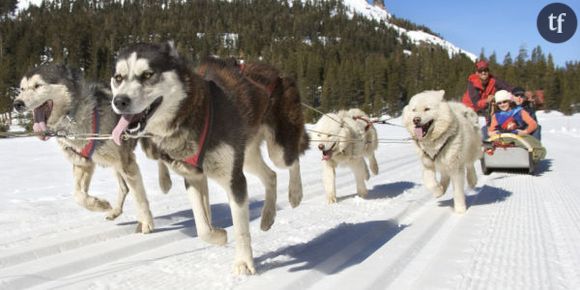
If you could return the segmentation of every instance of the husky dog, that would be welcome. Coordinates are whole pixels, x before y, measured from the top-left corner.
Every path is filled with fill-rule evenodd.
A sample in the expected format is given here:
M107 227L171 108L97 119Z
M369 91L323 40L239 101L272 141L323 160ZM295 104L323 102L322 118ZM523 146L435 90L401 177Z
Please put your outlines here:
M274 222L276 198L276 173L269 168L263 160L260 151L260 145L265 139L270 158L275 165L283 168L290 167L289 200L292 207L298 206L302 198L302 191L299 162L298 158L308 147L309 138L304 129L304 122L299 94L291 94L292 100L288 100L287 96L283 95L283 82L277 72L271 84L266 85L243 76L239 70L228 61L213 57L205 57L199 66L197 72L205 79L214 82L225 91L231 93L241 106L255 106L253 110L245 110L257 115L247 117L255 123L249 124L248 140L246 146L244 169L258 176L266 188L266 198L262 213L261 230L268 230Z
M110 90L99 84L90 84L82 80L80 72L59 64L47 64L32 69L21 79L19 96L14 100L14 107L18 112L32 111L34 119L33 130L40 134L48 131L72 134L110 134L119 118L110 107L112 96ZM117 146L111 141L75 139L64 138L60 136L57 140L62 150L73 166L75 185L74 197L77 203L92 211L108 211L106 218L112 220L121 214L126 195L130 190L134 195L139 211L139 225L137 230L143 233L152 232L154 226L140 171L135 159L134 151L136 144L136 140L128 140L121 146ZM118 197L116 205L112 208L108 201L89 195L89 187L96 164L107 167L113 167L118 181ZM167 171L162 177L165 191L171 186ZM42 136L41 140L47 140L49 136Z
M473 162L481 158L482 139L476 115L472 110L460 103L444 101L443 97L445 92L441 91L425 91L412 97L409 103L403 110L403 123L415 141L417 151L423 166L423 181L426 187L438 198L446 192L450 179L453 184L454 210L458 213L464 213L466 209L464 190L464 182L467 177L468 186L472 188L477 184L477 178ZM436 172L440 173L440 181L436 181Z
M360 197L366 197L368 193L365 182L370 176L364 157L368 158L372 173L378 175L378 165L374 153L378 147L378 142L376 130L370 121L368 115L359 109L352 109L348 111L342 110L336 113L325 114L315 125L312 135L312 139L318 143L318 148L322 152L323 168L323 184L327 194L328 203L336 203L335 170L338 165L345 165L350 167L354 174L357 186L357 192Z
M271 98L270 117L270 125L273 129L274 133L270 138L274 137L274 142L268 142L268 150L273 162L279 167L290 166L290 182L289 191L290 197L294 196L298 196L302 197L302 187L300 177L300 172L298 156L308 149L309 143L309 137L305 130L301 100L298 87L294 79L287 76L283 76L281 72L273 66L265 63L240 63L234 62L238 69L245 77L266 89L269 93Z
M226 86L232 91L226 91L215 82L206 80L189 70L184 60L179 56L171 43L159 44L135 44L120 51L111 83L113 94L113 108L121 117L116 132L129 128L137 128L144 134L148 134L160 150L162 159L177 173L183 176L191 202L197 231L201 239L214 244L224 244L227 239L225 230L212 227L208 192L207 177L212 178L224 188L228 195L236 240L236 254L233 271L240 274L255 274L249 227L249 205L244 167L263 171L264 177L270 174L261 163L260 151L255 147L264 123L264 113L270 104L268 98L258 92L247 92L242 88ZM275 182L275 177L269 175L268 180Z

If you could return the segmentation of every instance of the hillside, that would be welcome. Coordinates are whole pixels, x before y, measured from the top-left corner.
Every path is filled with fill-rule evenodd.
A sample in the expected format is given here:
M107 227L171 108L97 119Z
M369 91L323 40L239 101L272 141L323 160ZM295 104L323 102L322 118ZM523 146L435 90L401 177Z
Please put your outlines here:
M359 107L372 114L398 115L410 96L427 89L444 89L452 99L457 99L465 92L467 76L473 72L473 54L464 51L410 20L394 18L388 11L388 1L385 10L370 5L364 0L298 1L274 1L264 0L242 1L100 1L94 0L45 2L40 6L27 6L31 1L20 3L18 13L9 17L0 18L0 114L9 110L21 77L30 68L46 62L58 62L81 68L87 79L108 83L117 51L129 43L174 40L183 56L191 61L193 67L202 56L211 54L263 61L273 64L289 75L297 79L303 101L325 112L342 108ZM511 84L531 89L545 88L547 108L569 113L574 111L579 100L580 83L575 81L580 74L580 64L572 64L560 69L556 69L550 55L545 56L538 46L532 51L530 59L526 50L512 62L498 64L494 57L491 61L492 71ZM307 111L307 118L312 121L317 117Z

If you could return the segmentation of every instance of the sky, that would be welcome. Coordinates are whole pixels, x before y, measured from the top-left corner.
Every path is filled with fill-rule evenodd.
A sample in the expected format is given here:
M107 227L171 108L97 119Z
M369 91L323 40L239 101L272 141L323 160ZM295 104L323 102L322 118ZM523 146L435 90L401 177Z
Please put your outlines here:
M443 1L421 0L386 0L385 5L389 13L393 14L398 17L407 19L417 24L424 25L459 47L478 55L483 49L487 57L495 51L498 62L503 62L505 56L509 51L514 59L522 46L526 47L530 55L533 48L540 46L545 54L551 53L557 66L564 66L567 61L580 61L580 27L572 38L564 43L554 44L544 40L538 31L536 23L537 17L540 12L546 5L556 2L564 3L572 8L580 19L580 0L562 0L555 1L505 0L474 1L456 0Z

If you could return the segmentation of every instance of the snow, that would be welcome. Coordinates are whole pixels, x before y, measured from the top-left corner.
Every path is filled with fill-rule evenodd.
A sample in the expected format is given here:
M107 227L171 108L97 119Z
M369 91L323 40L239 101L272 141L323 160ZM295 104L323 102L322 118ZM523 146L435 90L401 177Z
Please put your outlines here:
M467 191L468 211L464 216L453 213L450 189L442 198L436 199L421 185L421 167L411 144L381 144L377 153L380 173L368 180L369 195L367 199L357 198L352 172L340 167L337 173L338 204L328 205L321 182L321 155L315 148L309 150L301 160L304 200L298 208L291 208L287 200L288 173L278 169L278 215L271 231L261 232L259 222L264 190L256 178L248 176L252 245L257 272L256 276L235 276L232 272L234 245L231 219L225 193L212 182L210 188L214 224L227 229L229 240L225 246L213 246L201 241L196 234L189 203L180 178L172 174L174 186L167 195L158 188L156 163L145 158L141 151L137 152L157 230L149 235L134 234L136 211L131 196L126 204L124 214L115 221L106 221L103 213L90 212L76 205L71 195L73 188L71 167L52 140L45 143L33 138L0 139L0 289L182 289L186 288L201 289L580 289L580 182L576 172L580 142L580 115L565 116L557 112L539 112L539 117L548 154L535 176L519 173L495 172L485 177L476 165L479 180L475 189ZM98 168L91 184L91 194L113 201L116 196L116 181L110 169ZM379 139L406 139L408 135L401 127L377 124ZM392 124L400 124L400 119L391 119Z
M365 0L343 0L345 6L350 8L352 13L362 15L370 19L378 21L384 21L387 26L396 30L400 35L404 35L408 37L412 43L419 45L420 44L425 43L439 46L447 50L450 57L456 54L464 54L472 60L475 61L478 57L474 54L462 49L447 41L437 36L421 31L411 31L389 23L389 19L391 17L386 8L382 9L371 4L370 4Z

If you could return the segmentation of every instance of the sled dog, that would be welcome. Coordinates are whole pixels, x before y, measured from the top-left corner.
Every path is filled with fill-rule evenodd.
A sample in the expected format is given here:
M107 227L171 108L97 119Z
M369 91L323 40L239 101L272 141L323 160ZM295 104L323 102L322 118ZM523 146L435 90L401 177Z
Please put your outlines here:
M268 76L256 80L246 77L230 60L213 57L205 57L196 71L205 79L214 82L225 91L230 93L237 99L237 103L242 106L255 106L252 111L255 116L249 116L248 119L255 121L249 125L248 140L246 146L244 170L254 174L259 177L266 188L266 198L262 213L262 230L268 230L274 221L276 198L276 173L269 168L262 159L259 147L262 141L266 141L269 156L271 160L277 167L290 169L289 200L292 207L298 206L302 198L302 187L301 183L299 157L308 147L309 138L305 131L303 114L301 108L300 96L296 87L290 87L279 77L280 73L270 66L265 65L258 72Z
M311 135L312 139L318 144L318 149L322 152L323 172L323 185L327 194L328 203L336 203L335 170L338 165L345 165L351 168L354 174L357 188L357 192L360 197L366 197L368 192L365 182L370 176L364 157L368 159L371 170L374 175L378 175L378 165L374 153L378 147L377 133L367 114L359 109L351 109L347 111L343 110L336 113L327 114L320 118L315 125Z
M438 198L446 192L450 179L453 184L454 211L458 213L464 213L466 209L464 190L464 184L466 177L469 188L473 188L477 182L477 178L473 162L481 158L482 139L475 112L458 102L446 102L443 98L445 91L425 91L412 97L409 103L403 110L403 123L413 139L423 167L423 181L425 186ZM440 182L436 178L437 171L440 175Z
M220 82L233 80L226 77L215 75L206 77L215 81L206 80L189 69L187 63L179 56L171 43L159 44L138 43L120 51L111 83L113 94L113 108L121 117L118 128L137 128L143 134L148 134L161 151L161 157L172 170L184 177L188 195L191 201L197 232L201 239L214 244L224 244L227 239L226 232L222 229L212 227L208 192L207 177L211 178L223 187L228 195L236 240L236 252L233 272L240 274L255 274L249 227L249 205L246 180L243 170L245 168L259 176L268 176L263 182L274 182L266 187L268 191L275 187L275 175L264 164L257 146L269 129L263 124L268 124L265 113L273 103L267 94L241 84L230 86ZM273 223L273 216L262 218L262 225Z
M79 71L59 64L47 64L32 69L23 76L20 85L20 93L13 103L18 112L32 111L34 120L33 130L38 133L50 131L75 135L110 134L119 118L110 107L112 95L110 90L99 84L92 84L84 81ZM109 140L98 140L72 139L60 136L57 141L68 160L73 164L74 184L75 182L74 198L77 203L91 211L107 211L106 219L112 220L118 217L122 212L126 195L130 190L134 196L139 210L138 217L139 224L137 231L148 233L155 229L140 171L133 152L136 146L136 139L128 140L120 147ZM118 197L114 209L107 200L91 196L89 192L89 187L96 164L107 167L112 167L115 172L118 183ZM160 178L164 192L170 189L171 183L167 170L159 172L165 172ZM41 140L47 140L49 136L42 136Z

